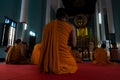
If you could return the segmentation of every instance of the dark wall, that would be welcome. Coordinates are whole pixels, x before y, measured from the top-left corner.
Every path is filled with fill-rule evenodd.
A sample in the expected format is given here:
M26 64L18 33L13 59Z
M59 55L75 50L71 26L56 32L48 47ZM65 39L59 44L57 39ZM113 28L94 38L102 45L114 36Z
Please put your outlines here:
M112 2L113 12L113 16L115 29L116 41L120 43L120 3L119 5L120 1L120 0L110 0L112 1L111 4Z
M46 13L45 15L46 9L46 0L28 0L28 8L27 19L26 23L28 24L28 31L27 29L26 39L24 40L28 41L29 37L29 31L31 30L36 33L36 42L39 42L41 40L42 30L45 23L45 17ZM1 0L0 3L0 23L3 23L4 21L4 16L6 16L15 21L19 22L19 21L20 17L21 3L22 0ZM20 38L22 34L22 25L19 23L18 24L17 38Z
M30 29L31 30L36 33L36 43L40 41L41 40L42 30L45 23L45 21L46 17L45 19L46 11L46 0L27 0L29 1L28 4L28 8L27 19L26 23L28 24L28 29L26 34L25 41L27 41L29 44L29 36L30 38L29 34ZM0 0L0 24L4 22L4 17L6 16L11 19L17 22L18 22L18 27L17 25L18 29L17 34L17 38L20 38L22 34L22 24L20 23L19 22L20 17L21 3L22 0ZM0 52L3 52L1 53L0 54L0 58L3 56L5 59L5 56L3 48L0 48Z
M28 31L31 30L36 33L36 42L39 42L41 40L42 30L45 23L45 21L46 17L45 19L46 11L46 0L29 0L29 3L28 8L29 6L28 11L27 21L28 27ZM29 36L27 36L26 38L27 42L29 40L27 40ZM27 34L29 35L29 31Z
M20 10L21 4L21 0L0 0L0 22L3 22L4 18L4 16L6 16L16 21L19 21Z

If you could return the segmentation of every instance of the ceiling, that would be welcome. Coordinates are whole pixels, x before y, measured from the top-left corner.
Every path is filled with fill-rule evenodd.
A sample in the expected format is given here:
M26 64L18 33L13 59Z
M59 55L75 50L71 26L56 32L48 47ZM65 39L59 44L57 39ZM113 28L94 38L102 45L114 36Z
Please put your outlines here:
M68 15L70 16L74 16L78 14L89 14L90 15L94 13L95 11L95 5L97 0L62 0L62 2L67 11Z

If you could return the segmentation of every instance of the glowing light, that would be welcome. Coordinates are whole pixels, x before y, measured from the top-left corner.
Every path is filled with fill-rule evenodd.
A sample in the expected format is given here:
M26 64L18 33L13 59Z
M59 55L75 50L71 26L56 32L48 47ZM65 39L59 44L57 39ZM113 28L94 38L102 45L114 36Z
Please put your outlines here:
M24 24L24 30L27 30L27 24Z
M35 36L35 33L32 31L31 31L28 33L32 36Z
M101 13L98 14L99 18L99 24L102 24L102 20Z

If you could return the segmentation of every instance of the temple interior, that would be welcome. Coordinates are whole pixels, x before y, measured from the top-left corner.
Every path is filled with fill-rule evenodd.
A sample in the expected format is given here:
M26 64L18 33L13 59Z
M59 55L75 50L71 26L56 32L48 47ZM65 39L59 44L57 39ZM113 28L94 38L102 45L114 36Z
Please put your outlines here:
M19 38L28 43L30 49L33 49L34 45L39 42L41 41L42 32L44 24L45 24L54 19L56 10L60 7L64 7L66 10L69 16L69 22L73 24L75 26L76 30L77 42L77 46L76 50L80 53L82 53L80 57L84 60L92 60L94 59L93 55L96 47L100 47L101 43L106 43L107 47L106 48L109 57L111 58L110 52L110 48L112 48L112 43L116 43L117 44L117 48L119 52L119 53L116 54L120 54L120 34L119 36L120 30L119 32L120 26L119 22L120 12L119 4L120 0L115 1L111 0L35 0L37 1L31 0L18 0L20 1L14 0L1 0L0 7L0 32L0 60L5 59L6 55L4 51L4 47L6 46L13 45L14 41L14 40ZM120 55L119 58L116 60L119 61L120 59Z

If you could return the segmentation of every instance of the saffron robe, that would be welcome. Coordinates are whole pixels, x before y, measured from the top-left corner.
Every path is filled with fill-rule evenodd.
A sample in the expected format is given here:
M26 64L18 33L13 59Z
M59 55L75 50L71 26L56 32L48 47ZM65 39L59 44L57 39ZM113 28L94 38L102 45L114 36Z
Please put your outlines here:
M39 59L40 55L40 53L41 43L37 43L34 47L31 58L31 64L38 64Z
M14 44L14 46L11 46L7 53L5 62L7 63L5 64L23 64L27 63L27 59L22 55L21 44Z
M69 35L72 29L71 25L64 21L61 21L56 19L56 20L53 21L47 24L44 28L43 32L41 45L40 52L40 56L39 60L38 67L40 71L40 72L47 73L63 74L70 73L75 73L77 69L77 64L74 58L71 53L70 49L68 45L68 41Z
M106 51L102 48L97 48L94 53L94 57L95 61L94 59L93 63L98 64L110 64L110 62L107 55L107 51Z

